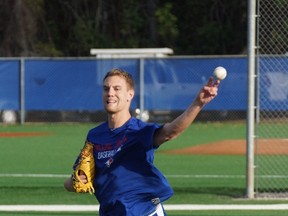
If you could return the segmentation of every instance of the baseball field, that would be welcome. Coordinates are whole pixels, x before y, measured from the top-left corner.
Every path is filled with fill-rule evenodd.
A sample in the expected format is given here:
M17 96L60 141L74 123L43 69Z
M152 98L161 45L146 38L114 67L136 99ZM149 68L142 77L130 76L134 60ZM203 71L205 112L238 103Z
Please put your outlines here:
M238 216L251 215L259 216L274 215L280 216L288 215L287 210L280 207L288 203L286 199L278 200L249 200L245 198L246 176L245 138L246 126L244 122L222 122L195 123L178 138L162 145L155 154L155 164L164 173L176 193L171 199L164 203L168 208L167 212L169 216L192 215L209 215L213 216L222 215ZM95 126L95 124L28 124L22 125L0 125L0 155L1 159L0 182L0 214L9 216L36 215L44 216L49 215L98 215L97 210L88 211L90 205L99 205L94 197L88 194L78 194L66 192L63 187L64 180L71 174L74 161L84 143L86 134L89 129ZM57 206L66 206L66 211L57 211ZM192 207L186 210L184 205ZM260 208L270 206L274 208ZM177 210L172 210L177 205ZM78 205L80 210L75 209ZM87 206L87 211L83 211ZM26 206L30 208L25 210Z

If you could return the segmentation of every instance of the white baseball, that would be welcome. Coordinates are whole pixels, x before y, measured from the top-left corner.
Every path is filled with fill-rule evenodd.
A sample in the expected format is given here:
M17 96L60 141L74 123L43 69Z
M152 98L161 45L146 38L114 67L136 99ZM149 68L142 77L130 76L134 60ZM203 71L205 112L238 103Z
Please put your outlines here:
M225 79L227 75L227 72L225 68L220 66L218 68L217 66L214 70L213 74L216 79L221 80Z

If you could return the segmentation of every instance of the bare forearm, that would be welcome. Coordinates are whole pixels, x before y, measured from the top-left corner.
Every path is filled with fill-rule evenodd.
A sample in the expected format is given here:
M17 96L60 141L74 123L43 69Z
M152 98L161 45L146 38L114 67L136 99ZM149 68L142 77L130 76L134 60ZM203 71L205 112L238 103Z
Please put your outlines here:
M188 127L189 127L203 107L205 105L200 103L196 102L198 100L195 100L186 110L185 112L184 112L170 123L166 123L160 130L158 130L154 136L154 144L155 146L159 146L163 143L175 138L181 133Z
M158 146L165 142L175 138L176 137L186 129L194 121L198 114L204 106L216 97L220 81L218 79L213 85L213 77L210 77L208 82L200 91L196 97L191 105L186 109L184 113L183 113L170 123L165 124L162 128L157 131L154 136L154 146Z
M183 113L171 122L164 125L161 131L162 135L165 137L163 141L165 142L175 138L179 135L186 129L188 128L195 119L203 107L203 105L200 105L198 102L194 101Z

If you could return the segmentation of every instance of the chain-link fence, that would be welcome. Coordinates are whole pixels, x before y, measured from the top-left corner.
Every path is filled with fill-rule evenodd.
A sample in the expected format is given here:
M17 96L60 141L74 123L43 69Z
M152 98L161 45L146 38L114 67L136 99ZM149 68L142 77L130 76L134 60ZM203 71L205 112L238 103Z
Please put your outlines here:
M255 145L256 157L255 188L257 197L267 196L276 197L288 195L288 9L288 0L258 0L257 42L258 50L257 56L258 62L258 102L256 132L257 137Z
M187 108L203 85L206 84L214 68L220 65L224 66L229 74L219 89L219 95L216 100L206 106L197 119L213 121L218 120L226 120L245 119L247 87L247 59L243 56L232 56L228 57L218 56L220 57L195 58L191 57L181 58L176 57L153 59L104 59L86 58L80 59L74 58L57 58L51 59L23 58L20 66L18 58L11 61L4 59L0 62L0 110L2 122L8 122L17 119L26 122L100 122L106 120L106 115L103 108L102 99L102 80L106 72L117 66L130 72L135 79L136 93L131 105L131 114L148 121L166 122L175 118ZM239 88L234 87L237 81ZM139 64L143 63L142 70ZM19 116L13 117L13 113Z

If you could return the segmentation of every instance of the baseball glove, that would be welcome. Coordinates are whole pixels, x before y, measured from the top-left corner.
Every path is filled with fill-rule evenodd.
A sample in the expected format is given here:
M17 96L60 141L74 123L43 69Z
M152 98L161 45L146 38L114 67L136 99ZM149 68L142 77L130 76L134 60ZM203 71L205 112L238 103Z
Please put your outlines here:
M95 175L95 163L93 153L93 144L87 141L86 141L84 146L79 155L78 159L74 165L73 167L74 171L72 175L72 179L73 185L74 188L77 193L85 193L90 192L88 193L93 194L95 191L93 185L93 183ZM87 178L87 182L83 183L79 177L80 173L82 174L84 173L85 174Z

